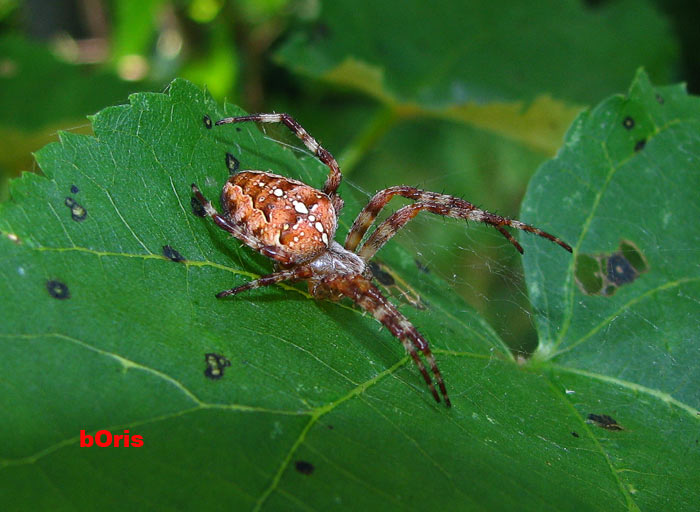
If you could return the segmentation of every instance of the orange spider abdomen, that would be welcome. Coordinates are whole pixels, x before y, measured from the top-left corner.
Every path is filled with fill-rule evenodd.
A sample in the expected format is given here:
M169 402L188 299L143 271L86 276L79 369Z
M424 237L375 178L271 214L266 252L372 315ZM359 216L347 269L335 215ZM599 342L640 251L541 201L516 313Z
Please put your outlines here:
M289 253L295 256L295 262L306 261L326 250L335 233L336 227L336 215L330 198L324 193L301 182L270 173L259 171L242 171L229 178L222 191L221 201L226 216L266 246L282 247Z

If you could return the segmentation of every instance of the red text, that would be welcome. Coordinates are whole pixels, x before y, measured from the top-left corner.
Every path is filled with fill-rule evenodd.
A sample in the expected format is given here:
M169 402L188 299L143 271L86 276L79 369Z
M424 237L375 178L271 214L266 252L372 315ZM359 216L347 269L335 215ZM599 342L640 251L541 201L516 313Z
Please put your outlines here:
M80 430L80 447L89 447L94 445L100 447L143 447L143 439L141 435L129 435L129 430L124 430L124 434L114 435L109 430L99 430L94 435L88 434L84 430Z

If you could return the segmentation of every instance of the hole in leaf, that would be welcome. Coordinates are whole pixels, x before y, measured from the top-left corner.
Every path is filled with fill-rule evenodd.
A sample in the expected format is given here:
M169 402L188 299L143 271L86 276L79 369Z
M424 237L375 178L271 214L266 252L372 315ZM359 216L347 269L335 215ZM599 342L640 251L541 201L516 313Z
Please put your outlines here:
M194 215L200 217L204 217L206 216L206 212L203 205L201 204L197 198L193 196L191 199L191 207Z
M636 270L639 273L647 272L648 268L646 261L638 248L631 242L623 240L620 245L620 250L622 254L627 260Z
M603 280L600 271L600 264L599 260L586 254L580 254L576 259L575 274L576 282L584 293L588 295L599 294L603 285Z
M211 129L213 126L212 120L211 119L208 115L204 115L203 118L203 122L205 126L207 129Z
M60 300L70 299L70 293L69 289L66 284L60 281L54 280L48 280L46 283L46 287L50 295L54 298Z
M607 259L607 279L614 284L618 286L633 282L636 279L637 273L633 266L629 262L622 253L614 253Z
M208 353L204 355L207 366L204 373L205 377L213 380L217 380L224 376L224 368L231 366L231 362L222 355L214 353Z
M237 159L230 153L226 153L226 164L229 170L230 174L234 174L237 173L240 167L240 163L238 159Z
M575 280L580 290L587 295L597 295L610 296L614 294L620 286L626 285L635 281L641 273L648 271L648 265L640 250L630 241L622 240L617 251L610 254L579 254L576 259Z
M623 125L627 130L631 130L635 126L635 122L633 118L631 116L627 116L623 121Z
M84 220L87 216L87 212L85 208L78 203L71 197L66 197L64 202L67 207L71 210L71 216L74 221L80 222Z
M164 257L169 259L175 262L180 262L185 261L185 258L176 250L169 245L164 245L162 248L162 253Z

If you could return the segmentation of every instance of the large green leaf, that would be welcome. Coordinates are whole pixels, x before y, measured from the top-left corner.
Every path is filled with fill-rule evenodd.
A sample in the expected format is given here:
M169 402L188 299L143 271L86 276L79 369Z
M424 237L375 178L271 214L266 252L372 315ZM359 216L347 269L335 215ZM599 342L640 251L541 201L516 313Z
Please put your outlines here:
M627 201L656 205L658 179L680 182L678 193L690 194L700 148L696 139L699 105L676 88L654 90L643 76L633 86L629 103L614 98L577 122L561 155L538 175L524 208L528 220L575 242L583 226L584 239L618 240L618 225L637 226L646 237L623 234L642 251L650 268L611 296L584 296L574 284L571 256L544 240L526 238L526 270L537 309L541 312L542 354L535 364L518 365L492 330L439 280L415 267L413 256L390 244L380 256L422 296L428 310L400 306L432 344L454 401L452 410L435 403L397 341L370 318L348 305L311 300L302 287L272 287L220 302L212 294L271 270L270 263L192 212L189 184L195 182L214 199L228 174L224 153L233 152L244 168L270 169L320 186L326 170L311 157L298 158L250 126L207 129L201 119L238 113L234 107L222 108L186 81L174 81L167 94L134 94L130 105L105 109L93 119L95 138L68 133L36 155L46 178L28 174L12 183L12 200L0 206L0 388L1 429L0 500L10 505L57 509L190 508L324 509L340 505L370 508L567 510L684 509L698 500L697 365L670 357L664 371L685 380L686 388L653 379L656 355L629 349L620 364L634 375L596 364L602 345L623 344L663 348L663 339L697 350L698 340L690 331L698 310L692 288L692 240L699 237L693 224L684 230L684 240L643 220L634 209L620 211L613 222L596 222L620 171L587 188L554 165L592 173L612 162L642 165ZM633 299L641 306L651 290L684 278L690 282L654 297L656 307L629 313L660 328L636 340L614 329L620 307ZM101 429L143 435L143 448L79 448L79 430L94 433ZM204 376L207 353L219 353L232 363L217 381ZM567 340L606 321L590 338L604 332L615 339L571 345ZM586 421L588 414L610 415L624 430L610 430ZM690 219L698 205L674 199L673 215ZM342 232L361 205L347 193ZM577 255L615 250L601 242L600 247L576 243ZM624 127L625 105L634 105L635 129ZM674 325L662 324L661 308L678 311ZM167 244L186 259L175 262L162 255ZM587 366L558 353L568 346ZM685 264L666 271L665 257ZM616 149L594 158L602 143ZM666 121L646 124L662 111ZM580 305L595 302L593 315ZM564 341L547 350L560 332ZM584 191L597 201L585 203Z
M477 1L441 0L435 2L390 0L379 2L324 2L317 20L290 38L277 54L278 61L295 72L345 88L359 91L393 107L402 115L426 115L449 119L497 132L552 154L561 144L561 136L579 110L578 105L595 103L605 96L623 89L638 66L644 65L655 78L666 81L670 76L674 55L674 43L664 19L648 1L616 0L594 8L579 0L546 0L534 4L517 0L481 0Z

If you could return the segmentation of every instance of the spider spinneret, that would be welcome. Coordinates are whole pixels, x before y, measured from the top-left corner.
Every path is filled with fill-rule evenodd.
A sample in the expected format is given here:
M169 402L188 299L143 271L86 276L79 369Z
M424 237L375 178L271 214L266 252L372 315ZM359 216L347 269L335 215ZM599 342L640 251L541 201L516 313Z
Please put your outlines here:
M428 343L407 318L371 282L373 278L368 262L389 239L410 220L423 210L440 215L490 224L502 234L522 253L523 249L504 226L526 231L548 239L571 252L571 247L560 239L535 227L482 210L467 201L448 195L425 191L409 186L396 186L377 192L356 218L343 245L334 240L338 216L344 203L337 193L342 177L337 161L288 114L265 113L227 118L217 121L216 125L244 122L284 123L330 171L322 191L302 182L267 172L251 170L237 172L225 183L221 195L223 214L219 213L193 183L192 191L215 223L246 245L277 262L279 270L242 285L218 293L215 297L220 298L283 281L308 281L310 293L315 297L336 300L346 297L371 314L399 339L419 370L436 401L442 396L447 406L451 405L444 381ZM396 195L416 201L399 209L376 228L362 246L358 247L381 210ZM426 360L439 389L438 393L419 352Z

